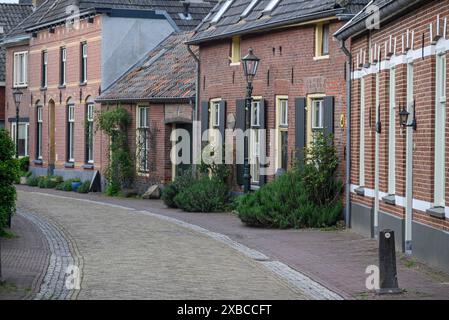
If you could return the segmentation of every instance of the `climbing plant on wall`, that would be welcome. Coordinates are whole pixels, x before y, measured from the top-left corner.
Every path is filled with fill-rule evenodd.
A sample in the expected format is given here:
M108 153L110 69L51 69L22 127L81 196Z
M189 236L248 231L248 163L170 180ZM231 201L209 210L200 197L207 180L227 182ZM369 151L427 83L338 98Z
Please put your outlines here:
M129 187L133 181L134 173L134 164L133 157L129 149L128 138L128 128L132 120L130 115L126 109L122 107L117 107L117 108L101 111L97 118L97 129L99 129L106 133L109 137L109 158L108 165L105 172L107 181L107 186L106 193L109 195L117 195L123 187L124 188Z

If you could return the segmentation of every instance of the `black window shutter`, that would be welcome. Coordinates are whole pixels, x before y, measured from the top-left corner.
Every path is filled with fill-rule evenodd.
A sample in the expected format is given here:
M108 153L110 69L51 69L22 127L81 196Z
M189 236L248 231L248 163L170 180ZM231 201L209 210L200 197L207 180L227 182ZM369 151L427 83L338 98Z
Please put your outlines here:
M245 100L243 99L241 100L236 100L236 120L235 129L240 129L243 131L245 127ZM238 185L243 185L244 183L243 176L244 168L243 164L236 164L236 180ZM237 146L237 148L242 147L244 146Z
M306 97L299 97L295 99L295 139L296 157L300 164L303 160L304 156L304 149L306 145L306 109L305 111L306 103Z
M202 101L201 104L201 140L204 132L208 129L209 129L209 102L207 101Z
M219 130L221 135L223 146L225 142L225 138L226 120L226 101L220 101L219 106L220 106L219 115Z
M262 130L260 133L260 142L259 140L260 148L260 172L263 173L262 172L266 166L265 164L266 158L265 160L266 150L266 141L267 137L266 130L264 134ZM260 101L259 112L259 119L260 129L266 129L266 103L265 99ZM259 186L263 186L266 182L266 174L260 174L259 179Z
M334 97L332 96L326 96L324 99L324 135L327 137L333 134L334 132Z

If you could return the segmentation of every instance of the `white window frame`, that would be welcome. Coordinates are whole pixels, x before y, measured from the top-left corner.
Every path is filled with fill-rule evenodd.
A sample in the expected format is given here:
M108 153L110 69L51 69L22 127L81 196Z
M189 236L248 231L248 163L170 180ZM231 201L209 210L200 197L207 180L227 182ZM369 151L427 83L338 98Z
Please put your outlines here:
M284 99L283 98L279 99L279 104L280 114L279 121L279 125L282 126L288 127L288 99Z
M396 161L395 157L396 147L396 87L396 73L397 71L395 67L390 69L389 94L390 99L389 102L389 123L388 142L389 140L388 149L388 194L395 195L396 191Z
M271 0L267 5L263 11L264 12L271 12L276 6L280 1L281 0Z
M82 43L81 47L82 63L82 74L83 78L81 79L81 83L87 83L87 54L88 56L87 49L87 43Z
M254 126L259 127L260 125L260 100L253 100L251 103L251 126Z
M211 22L212 23L217 23L225 12L226 12L233 2L235 0L225 0L225 2L223 4L212 19Z
M261 137L259 128L251 128L250 133L250 173L252 178L251 180L252 184L258 184L260 180L260 139Z
M95 104L91 102L87 102L87 113L86 117L87 123L87 127L85 127L89 130L88 134L92 134L92 144L88 143L86 144L87 150L87 163L91 164L94 163L94 135L93 130L94 114L94 110ZM86 134L86 138L89 139L89 138Z
M29 141L29 123L27 122L20 122L19 120L19 133L20 131L20 127L21 125L25 125L25 144L24 155L18 157L21 158L22 158L26 156L29 156L29 149L28 145ZM15 147L16 145L16 122L12 122L11 125L11 133Z
M288 96L276 96L276 133L275 131L276 139L276 148L275 165L276 169L282 168L282 136L283 132L287 132L288 136ZM286 105L286 112L287 118L285 124L282 120L283 108L283 102L286 102L285 107ZM288 153L287 156L288 159ZM287 165L288 168L288 162Z
M245 9L241 15L241 19L242 18L246 17L255 6L260 0L252 0L250 3Z
M323 129L324 125L323 126L324 116L324 99L312 99L312 115L311 113L312 121L312 129L316 130L321 129ZM318 125L316 125L316 112L315 112L317 107L319 108L318 111L319 114Z
M48 53L45 49L43 52L42 50L42 72L41 77L43 77L41 84L43 88L46 88L48 83Z
M322 25L322 29L321 50L321 56L327 56L329 55L330 45L330 24L328 23L326 23ZM325 31L327 28L327 34ZM324 48L327 46L327 49Z
M37 159L42 159L43 138L43 107L42 105L38 105L36 110L37 116L37 138L36 136L37 142Z
M13 71L13 86L16 88L23 87L27 87L28 83L28 76L27 72L28 62L28 51L21 51L19 52L15 52L14 54Z
M136 166L139 174L144 175L149 173L149 159L148 155L149 151L149 141L148 137L146 138L144 149L139 148L141 147L140 138L141 140L141 129L149 129L149 119L148 115L149 111L149 106L145 105L138 105L137 108L136 136L136 145L137 143L136 152L136 158L137 162ZM146 153L146 161L145 165L142 165L143 159L142 155ZM143 149L146 151L142 152Z
M361 77L360 84L360 121L359 144L359 186L364 188L365 184L365 106L365 79Z
M63 86L66 85L66 67L67 53L67 49L64 47L62 47L61 50L60 55L61 53L61 65L60 63L61 71L61 77L60 81L62 82L59 84Z
M212 127L215 128L219 127L220 121L220 101L213 101L211 105L211 118Z
M445 122L446 114L446 94L447 86L446 82L447 62L447 54L437 54L436 59L436 100L435 113L435 143L434 174L434 207L445 207L445 182L446 178L445 176L446 172L445 161L445 138L446 134L445 130L446 120Z
M69 103L67 107L67 116L68 128L67 126L68 134L68 154L67 158L68 162L75 162L74 153L74 147L75 131L74 127L75 123L75 106L73 103Z

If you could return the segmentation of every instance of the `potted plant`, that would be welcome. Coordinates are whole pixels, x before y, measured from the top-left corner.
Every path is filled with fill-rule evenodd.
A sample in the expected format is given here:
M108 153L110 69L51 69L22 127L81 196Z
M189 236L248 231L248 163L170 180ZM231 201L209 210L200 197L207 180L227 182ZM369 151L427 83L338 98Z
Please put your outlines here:
M82 183L80 179L79 178L75 178L74 180L73 178L71 185L72 185L72 189L73 191L77 191L77 190L81 185Z

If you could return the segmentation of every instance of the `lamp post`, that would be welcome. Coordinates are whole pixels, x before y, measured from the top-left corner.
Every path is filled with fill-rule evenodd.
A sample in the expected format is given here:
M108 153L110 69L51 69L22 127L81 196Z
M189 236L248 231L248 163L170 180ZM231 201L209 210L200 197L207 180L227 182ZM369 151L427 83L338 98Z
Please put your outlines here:
M405 128L408 127L412 127L415 132L417 129L416 115L415 106L415 102L413 102L413 118L411 123L408 123L408 119L410 115L410 114L407 110L405 104L403 108L400 107L399 110L400 109L399 113L400 125Z
M23 94L23 92L19 89L15 89L13 93L15 105L16 107L16 130L15 134L16 138L16 158L20 157L19 156L19 108Z
M250 128L251 122L251 107L253 86L252 83L254 78L256 74L260 59L254 55L252 48L249 48L248 53L245 57L242 58L244 73L247 83L245 105L245 126L244 130L245 134L244 139L244 170L243 174L244 184L244 193L248 193L250 190L251 177L250 172L249 153L248 146L249 148L248 134L246 134L246 130Z

